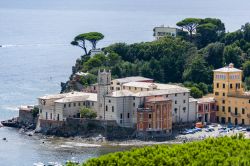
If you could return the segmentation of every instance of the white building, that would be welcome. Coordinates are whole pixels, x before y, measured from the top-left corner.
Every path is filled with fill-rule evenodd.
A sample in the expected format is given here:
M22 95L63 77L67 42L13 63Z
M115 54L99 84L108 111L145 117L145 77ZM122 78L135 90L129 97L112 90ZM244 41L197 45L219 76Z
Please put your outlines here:
M156 27L153 29L154 33L153 35L156 39L157 40L165 36L171 36L176 37L178 32L180 31L180 29L172 27L164 27L164 25L163 25L159 27Z
M62 121L69 117L79 117L80 109L82 107L88 107L94 110L98 109L97 108L97 94L93 93L76 92L72 92L70 93L59 94L53 95L49 95L38 98L39 108L40 111L39 116L40 119L49 120L53 120Z
M110 90L113 91L121 90L122 89L122 85L126 83L133 82L152 82L155 80L148 78L147 78L140 76L130 76L132 77L127 77L123 78L115 79L111 81L111 85Z
M195 110L197 102L189 98L189 89L176 85L152 83L152 79L141 77L128 77L121 79L116 79L111 81L111 72L105 70L101 71L98 71L98 82L95 86L97 93L77 92L45 96L39 98L40 119L62 121L67 119L65 118L76 117L80 117L80 107L88 107L97 113L97 119L114 120L122 127L134 127L137 122L137 108L143 108L146 97L163 97L172 100L172 119L173 123L179 123L192 122L195 120L197 111ZM118 86L120 89L115 90Z

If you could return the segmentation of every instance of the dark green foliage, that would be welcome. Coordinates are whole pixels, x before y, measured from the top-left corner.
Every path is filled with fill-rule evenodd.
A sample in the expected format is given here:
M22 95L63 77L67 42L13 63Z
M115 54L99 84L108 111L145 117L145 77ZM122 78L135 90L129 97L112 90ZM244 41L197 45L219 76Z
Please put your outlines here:
M97 79L97 77L96 76L92 74L87 74L89 75L83 76L80 78L80 83L84 86L88 86L95 83Z
M122 166L156 166L160 165L173 166L182 166L186 165L189 166L193 165L197 166L212 165L238 165L245 166L250 165L250 139L244 139L243 135L237 135L239 136L216 138L210 138L203 141L194 142L185 144L177 145L170 145L172 146L164 145L148 146L141 148L136 148L129 151L112 153L88 160L87 162L82 164L82 166L113 166L117 165Z
M203 96L203 92L199 89L196 87L191 87L190 91L190 95L195 98L201 98Z
M86 108L84 107L80 109L80 114L81 118L93 119L97 117L97 116L96 112L95 112L89 108Z
M194 86L189 86L198 88L204 95L212 91L212 85L213 69L220 68L233 62L236 68L242 68L245 61L250 61L250 24L246 23L241 29L234 32L225 33L225 25L220 19L210 18L201 19L197 18L187 18L177 23L177 25L187 30L179 32L176 38L169 36L155 41L130 44L122 43L116 43L104 48L103 47L104 54L98 54L92 57L85 55L77 63L75 70L78 71L88 72L94 75L97 74L98 69L110 69L112 72L112 78L118 78L139 75L152 78L157 82L168 83L182 83L186 81L193 82ZM86 50L85 44L85 40L92 42L92 39L97 40L104 38L99 34L90 32L76 36L72 44L80 47ZM206 91L198 86L199 83L203 83L207 85ZM244 70L244 76L249 78L249 72L246 72L246 67ZM85 80L82 80L82 83L87 85Z
M224 55L223 57L224 49L225 45L223 43L215 42L217 43L212 43L208 45L201 51L204 57L208 64L213 66L216 69L221 67L224 66Z
M34 118L38 116L37 115L39 114L39 108L37 107L35 107L31 110L32 114L32 115Z
M250 77L250 61L245 61L242 66L243 66L243 71L244 77Z
M187 66L185 70L184 69L183 78L185 81L202 82L211 83L212 81L211 77L210 75L212 74L211 70L208 66L206 62L202 56L198 55L194 57L193 56L190 62Z
M232 63L234 63L234 66L238 68L240 67L243 61L242 55L242 51L238 46L234 45L229 45L225 47L224 52L225 63L227 64Z

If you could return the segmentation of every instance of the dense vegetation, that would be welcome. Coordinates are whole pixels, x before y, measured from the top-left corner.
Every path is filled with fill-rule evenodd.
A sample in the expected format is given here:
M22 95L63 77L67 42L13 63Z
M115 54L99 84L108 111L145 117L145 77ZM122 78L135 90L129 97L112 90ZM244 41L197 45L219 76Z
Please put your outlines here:
M177 23L178 26L185 30L180 32L176 38L169 36L156 41L131 44L121 43L115 43L103 49L103 53L91 57L87 54L78 59L75 67L75 71L81 71L90 73L96 75L99 68L104 68L111 69L114 78L121 77L139 75L152 78L157 82L170 83L183 83L192 89L191 90L195 97L198 97L212 91L212 70L222 67L232 62L235 66L244 70L244 80L246 84L246 89L250 89L250 25L248 22L238 30L234 32L225 32L225 28L224 24L221 20L212 18L199 19L197 18L187 18ZM85 40L84 34L76 37L73 43L77 45L76 41ZM82 80L83 84L90 81ZM101 34L98 40L103 38ZM90 80L94 80L92 76Z
M97 117L97 116L96 112L95 112L89 108L83 107L80 109L80 114L81 118L93 119Z
M187 165L202 166L206 165L215 166L220 165L227 166L231 166L235 165L240 166L250 165L250 139L244 139L241 134L240 136L227 137L215 138L210 138L202 141L170 146L166 145L148 146L141 148L133 149L130 151L112 153L88 160L87 162L82 164L82 166L113 166L117 165L122 166L156 166L161 165L182 166ZM68 166L74 166L74 164L68 164Z

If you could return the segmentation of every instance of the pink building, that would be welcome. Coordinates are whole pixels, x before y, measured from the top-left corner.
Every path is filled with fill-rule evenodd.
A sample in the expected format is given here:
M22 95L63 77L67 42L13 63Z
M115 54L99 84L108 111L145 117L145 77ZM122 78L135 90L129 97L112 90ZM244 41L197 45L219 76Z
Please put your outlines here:
M197 107L198 107L197 117L199 121L204 122L211 123L215 123L216 121L216 110L215 99L212 97L208 97L206 98L202 98L198 99Z

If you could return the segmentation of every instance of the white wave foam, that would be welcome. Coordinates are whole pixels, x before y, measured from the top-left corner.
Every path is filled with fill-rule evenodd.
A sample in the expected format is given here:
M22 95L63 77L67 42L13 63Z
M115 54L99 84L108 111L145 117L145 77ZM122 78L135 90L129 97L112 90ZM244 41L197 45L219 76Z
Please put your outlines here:
M80 147L101 147L101 145L95 144L79 143L73 142L65 142L65 144L73 146L77 147L75 146Z

